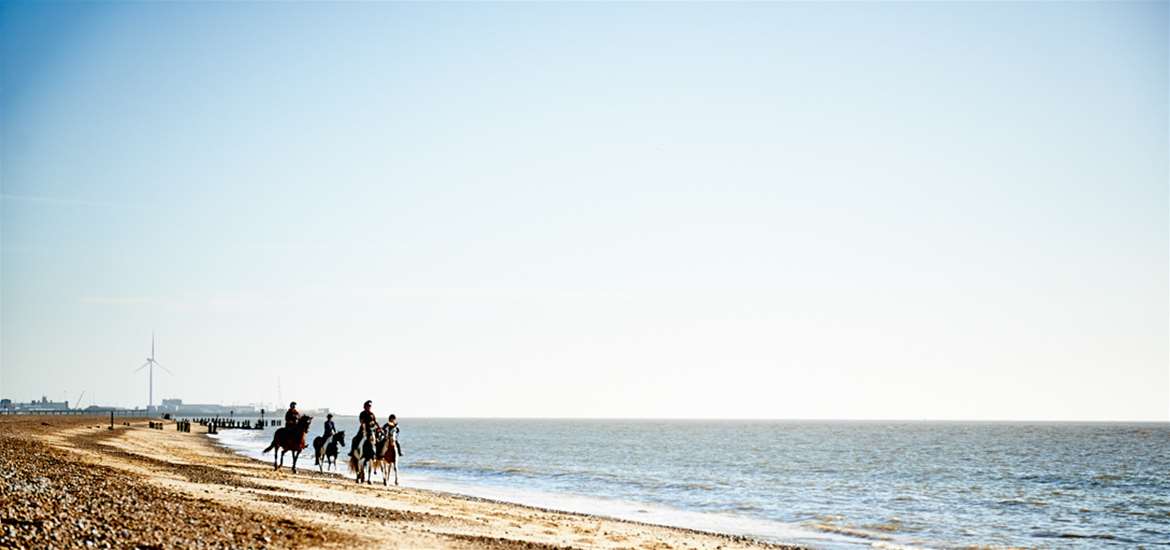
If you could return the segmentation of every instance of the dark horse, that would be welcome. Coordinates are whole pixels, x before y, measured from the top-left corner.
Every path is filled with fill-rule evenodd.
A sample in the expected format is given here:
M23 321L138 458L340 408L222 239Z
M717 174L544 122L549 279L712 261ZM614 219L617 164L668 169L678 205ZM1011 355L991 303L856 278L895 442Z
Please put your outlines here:
M373 462L376 458L375 442L365 437L360 429L358 433L353 439L348 462L350 472L356 474L356 482L360 483L364 480L367 484L371 483L372 466Z
M295 427L282 427L275 431L272 442L262 453L265 453L279 447L279 452L274 452L274 469L278 469L283 463L284 453L289 451L293 453L292 471L296 474L296 463L300 453L305 447L305 437L309 429L312 416L301 416ZM276 460L279 454L279 462Z
M326 464L332 469L336 467L336 461L339 446L343 447L346 445L345 440L345 432L341 431L333 434L333 435L326 444L326 436L319 436L314 439L313 445L315 452L315 464L319 466L319 470L323 472Z

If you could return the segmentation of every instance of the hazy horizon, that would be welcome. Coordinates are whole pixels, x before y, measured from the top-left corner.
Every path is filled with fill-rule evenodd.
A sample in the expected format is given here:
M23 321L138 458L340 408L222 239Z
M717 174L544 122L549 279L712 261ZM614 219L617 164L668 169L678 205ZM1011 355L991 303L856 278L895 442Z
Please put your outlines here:
M376 412L406 417L1023 421L1170 421L1170 3L344 4L2 3L0 14L0 396L23 402L39 397L118 406L146 406L146 372L133 372L149 355L153 331L158 361L175 374L156 372L154 398L229 404L286 401L346 414L373 398Z

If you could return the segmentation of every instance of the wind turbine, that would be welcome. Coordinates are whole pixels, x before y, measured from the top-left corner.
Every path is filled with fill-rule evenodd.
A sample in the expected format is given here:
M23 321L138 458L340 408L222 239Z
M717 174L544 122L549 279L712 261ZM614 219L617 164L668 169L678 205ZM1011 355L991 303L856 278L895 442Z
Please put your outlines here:
M152 331L151 355L145 359L147 361L133 372L137 372L149 366L149 382L148 391L149 401L147 411L149 411L154 408L153 403L153 370L156 365L169 373L173 375L174 373L159 363L154 359L155 351L154 332Z

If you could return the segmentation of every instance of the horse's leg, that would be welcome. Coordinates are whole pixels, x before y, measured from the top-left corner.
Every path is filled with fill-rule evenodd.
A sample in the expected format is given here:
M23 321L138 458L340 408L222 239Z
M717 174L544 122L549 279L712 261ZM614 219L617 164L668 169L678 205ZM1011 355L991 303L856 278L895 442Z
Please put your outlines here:
M274 470L277 470L279 467L277 461L278 456L280 453L280 448L278 447L273 450L274 454Z
M299 450L296 450L292 451L292 471L295 475L296 471L296 465L300 452Z
M392 466L394 474L394 481L395 487L399 485L398 475L397 456L396 459Z

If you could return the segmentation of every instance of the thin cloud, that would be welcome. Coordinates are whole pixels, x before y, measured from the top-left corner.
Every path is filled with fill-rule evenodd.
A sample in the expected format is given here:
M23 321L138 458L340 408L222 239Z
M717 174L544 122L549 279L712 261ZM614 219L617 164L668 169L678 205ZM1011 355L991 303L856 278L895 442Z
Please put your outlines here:
M50 205L69 206L80 206L106 208L141 209L145 209L149 207L141 204L107 201L98 201L82 199L55 197L32 195L25 195L6 193L0 193L0 202L8 201L21 202L26 202Z
M83 297L79 300L84 304L91 305L139 305L157 303L154 299L142 297Z
M86 296L80 298L80 303L86 305L126 307L137 306L187 307L190 304L180 301L162 298L142 296Z

